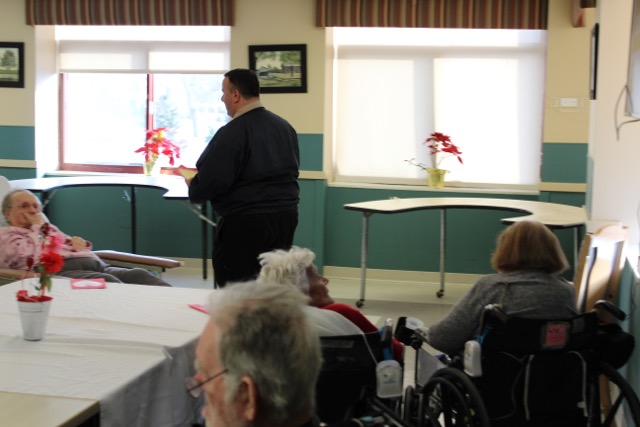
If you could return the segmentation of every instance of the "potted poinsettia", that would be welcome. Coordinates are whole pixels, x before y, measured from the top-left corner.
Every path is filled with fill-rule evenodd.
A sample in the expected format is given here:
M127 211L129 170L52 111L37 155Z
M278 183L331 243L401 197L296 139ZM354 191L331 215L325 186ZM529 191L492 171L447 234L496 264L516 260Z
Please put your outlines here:
M426 144L430 151L431 161L431 167L421 163L417 163L415 158L410 159L405 161L424 170L428 173L428 185L432 188L442 188L444 185L444 176L449 171L439 168L440 164L445 158L454 156L463 165L462 153L457 145L452 143L450 136L439 132L433 132L422 144Z
M31 257L27 262L30 271L38 273L38 277L29 280L37 292L31 293L27 288L18 290L16 296L23 329L23 335L26 340L41 340L44 334L52 297L45 293L51 290L53 275L61 270L64 260L58 252L64 242L62 237L51 234L49 223L44 222L40 229L40 250L37 258Z
M161 154L169 158L169 164L173 166L176 158L180 158L180 147L175 144L166 137L168 130L165 128L158 128L156 129L151 129L146 131L146 140L144 145L136 150L134 151L137 153L144 153L144 171L145 175L150 175L159 170L157 162Z

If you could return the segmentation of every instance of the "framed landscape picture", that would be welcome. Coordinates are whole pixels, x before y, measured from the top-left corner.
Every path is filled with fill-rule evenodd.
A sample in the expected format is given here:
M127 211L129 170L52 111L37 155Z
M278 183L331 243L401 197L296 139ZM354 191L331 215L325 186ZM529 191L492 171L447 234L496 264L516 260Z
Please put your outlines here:
M289 45L249 45L249 68L257 73L261 88L261 93L307 93L306 45L302 44L291 44Z
M3 87L24 88L24 43L20 42L0 42L0 88Z

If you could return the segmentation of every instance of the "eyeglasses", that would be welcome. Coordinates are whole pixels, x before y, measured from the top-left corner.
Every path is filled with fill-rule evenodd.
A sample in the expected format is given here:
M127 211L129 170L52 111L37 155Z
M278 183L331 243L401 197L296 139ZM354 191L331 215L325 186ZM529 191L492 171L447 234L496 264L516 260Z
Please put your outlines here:
M185 382L186 391L192 396L196 398L200 397L203 391L202 386L207 383L224 374L228 373L228 369L225 369L215 374L200 382L196 382L195 376L187 378Z

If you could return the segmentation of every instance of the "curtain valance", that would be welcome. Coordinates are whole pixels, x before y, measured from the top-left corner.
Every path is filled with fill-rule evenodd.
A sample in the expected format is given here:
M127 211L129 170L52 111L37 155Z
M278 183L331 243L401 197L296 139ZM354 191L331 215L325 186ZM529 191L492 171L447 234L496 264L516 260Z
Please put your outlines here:
M499 29L547 29L548 0L316 0L316 27L396 27L419 28L476 28Z
M26 0L26 20L28 25L149 25L153 26L174 25L206 25L210 26L219 25L229 26L233 25L233 8L234 0Z

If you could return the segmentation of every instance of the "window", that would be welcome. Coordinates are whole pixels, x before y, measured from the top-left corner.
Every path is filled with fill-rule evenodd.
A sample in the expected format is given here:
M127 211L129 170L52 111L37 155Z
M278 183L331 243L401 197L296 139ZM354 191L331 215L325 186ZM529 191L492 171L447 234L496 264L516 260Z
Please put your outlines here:
M444 160L440 166L448 170L447 183L460 186L535 188L539 180L541 152L546 37L544 31L523 30L406 29L390 28L333 28L334 56L332 138L335 181L398 184L424 184L425 172L403 161L414 157L419 162L430 164L428 151L423 143L430 133L435 131L448 134L463 153L464 166L452 157Z
M229 32L227 27L55 27L59 46L59 61L61 76L61 169L115 172L139 172L144 155L133 152L144 144L146 128L168 127L170 139L181 147L182 155L177 164L192 166L212 136L228 119L224 105L220 100L223 75L229 65Z

